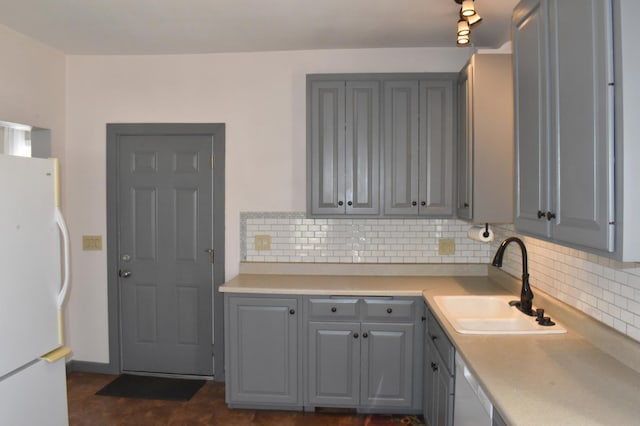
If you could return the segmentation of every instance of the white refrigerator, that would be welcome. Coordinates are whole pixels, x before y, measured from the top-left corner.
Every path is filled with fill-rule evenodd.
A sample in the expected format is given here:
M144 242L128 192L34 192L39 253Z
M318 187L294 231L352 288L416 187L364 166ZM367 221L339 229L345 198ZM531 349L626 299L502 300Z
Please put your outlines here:
M59 209L58 168L56 160L18 157L0 154L0 405L0 425L24 426L41 425L68 425L68 411L66 391L65 357L70 351L64 344L62 309L68 287L69 257L68 233Z

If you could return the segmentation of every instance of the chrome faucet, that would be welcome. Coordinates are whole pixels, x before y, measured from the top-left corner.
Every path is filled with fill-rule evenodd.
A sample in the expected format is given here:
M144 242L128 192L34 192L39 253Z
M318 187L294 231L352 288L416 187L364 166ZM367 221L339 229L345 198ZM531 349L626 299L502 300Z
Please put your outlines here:
M527 254L526 248L522 240L516 237L510 237L501 242L493 260L492 265L498 267L502 267L503 258L506 247L512 242L516 242L520 247L522 254L522 285L520 297L520 303L516 302L515 305L524 313L532 316L535 314L532 310L532 302L534 295L531 289L529 282Z

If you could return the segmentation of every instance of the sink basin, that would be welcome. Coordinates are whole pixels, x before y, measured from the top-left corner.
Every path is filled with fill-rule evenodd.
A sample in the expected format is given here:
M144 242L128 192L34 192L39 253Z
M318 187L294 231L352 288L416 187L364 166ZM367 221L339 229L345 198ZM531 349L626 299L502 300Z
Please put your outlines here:
M531 317L521 312L515 307L509 305L509 301L516 300L515 296L505 295L462 295L458 296L435 296L434 301L445 317L458 332L464 334L557 334L566 333L566 330L557 324L553 326L541 326L536 322L535 317Z

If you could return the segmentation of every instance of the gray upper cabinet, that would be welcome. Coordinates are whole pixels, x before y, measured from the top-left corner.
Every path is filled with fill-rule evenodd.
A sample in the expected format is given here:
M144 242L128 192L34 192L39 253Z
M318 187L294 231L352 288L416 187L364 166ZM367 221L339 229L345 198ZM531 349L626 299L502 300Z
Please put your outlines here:
M458 170L456 211L458 217L476 223L513 223L513 182L514 178L513 153L513 91L511 54L475 54L459 75L458 84Z
M455 130L455 76L448 74L355 74L351 75L307 75L307 212L312 216L358 215L362 216L453 217L453 194Z
M375 215L379 213L379 131L380 85L378 81L355 80L351 81L341 80L320 81L308 79L308 166L309 170L308 187L308 209L312 215L337 215L352 214Z
M449 217L453 215L453 191L454 107L454 79L445 77L437 79L392 79L384 81L384 216L406 216Z
M554 241L610 252L614 250L614 190L613 85L611 7L610 1L590 0L524 0L514 10L513 21L516 145L516 202L515 223L518 230L548 238Z
M419 85L417 80L413 81L398 80L400 81L385 81L384 86L385 109L384 114L384 164L385 184L384 211L385 215L397 214L404 215L415 215L418 211L418 198L419 140L418 134L419 124Z
M547 110L548 88L547 12L546 2L536 0L521 2L514 11L512 40L513 51L515 111L516 183L515 225L518 230L549 237L550 222L543 220L540 216L549 209L549 174L547 160L549 148L549 135Z
M457 217L466 220L471 220L473 217L471 206L473 202L472 195L473 182L472 178L473 174L473 142L471 138L472 130L473 118L471 101L472 97L471 88L471 66L469 63L460 73L457 84L458 102L458 134L457 157L457 187L456 210Z

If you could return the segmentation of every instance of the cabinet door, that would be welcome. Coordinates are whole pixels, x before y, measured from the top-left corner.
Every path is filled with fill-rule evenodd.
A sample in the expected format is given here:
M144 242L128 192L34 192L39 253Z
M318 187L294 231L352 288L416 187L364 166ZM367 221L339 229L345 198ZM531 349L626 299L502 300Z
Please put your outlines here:
M308 333L308 350L307 355L308 363L306 367L308 376L307 389L307 405L314 406L357 406L359 402L360 386L360 323L353 323L309 322Z
M308 112L310 116L308 120L309 126L310 156L309 165L311 169L310 204L312 214L344 214L346 209L345 192L345 85L345 81L312 81L310 85Z
M298 331L299 323L296 298L261 298L229 296L227 307L228 311L227 338L228 345L227 362L227 377L226 387L228 403L285 404L297 404L301 402L298 384L299 363L298 350Z
M418 209L420 215L429 216L451 216L453 212L453 175L454 121L454 89L452 80L424 80L419 83L420 96L419 101L419 158Z
M400 407L408 408L412 406L414 339L414 324L396 324L362 323L362 374L361 379L362 387L360 404L371 407Z
M449 426L453 425L454 403L454 382L453 378L443 366L439 363L435 376L434 386L435 388L434 395L435 399L434 404L434 425L442 425Z
M345 162L346 190L346 214L379 214L379 209L380 190L379 177L380 162L379 157L380 111L380 83L376 81L346 81L346 158Z
M419 145L418 133L419 129L419 84L417 80L390 80L384 82L384 171L384 215L416 215L418 211Z
M554 149L551 154L553 199L553 239L608 251L613 251L613 226L608 223L613 220L613 99L611 5L609 1L597 0L551 0L550 4L550 52L552 76L551 83L551 145Z
M516 191L515 221L516 229L544 236L550 237L550 222L541 218L538 213L548 212L549 207L549 173L547 162L549 147L549 122L547 108L548 93L547 28L546 0L524 0L514 9L512 42L513 48L515 111L516 181Z
M453 425L454 403L454 377L450 375L431 340L427 335L425 346L426 365L425 366L425 402L424 413L425 419L430 426L449 426Z
M472 72L471 63L461 71L458 82L458 128L457 165L458 170L456 211L458 218L470 220L472 217L472 204L473 184L472 180L473 172L472 134L473 124L472 81L470 77Z

